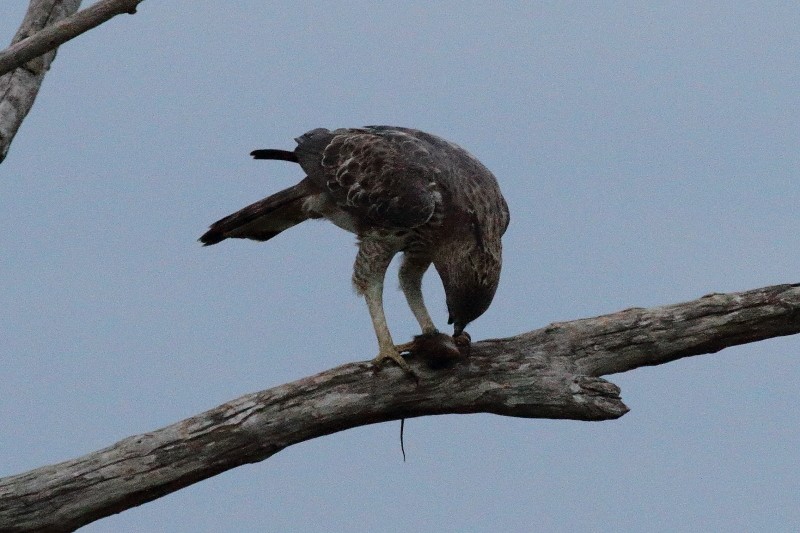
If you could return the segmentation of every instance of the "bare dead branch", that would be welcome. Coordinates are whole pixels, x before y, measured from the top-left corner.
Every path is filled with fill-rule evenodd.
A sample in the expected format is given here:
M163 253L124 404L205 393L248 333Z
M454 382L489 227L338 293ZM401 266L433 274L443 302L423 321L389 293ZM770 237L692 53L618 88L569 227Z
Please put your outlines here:
M120 14L127 13L132 14L136 12L136 7L144 0L101 0L89 7L42 29L35 33L29 33L27 37L19 41L0 53L0 76L49 51Z
M45 75L56 55L55 46L24 66L0 75L0 164L5 159L10 145L21 124L31 109ZM32 0L21 25L12 41L12 48L23 43L32 35L36 34L45 28L73 14L78 10L81 0Z
M640 367L664 364L684 357L717 352L724 348L800 332L800 283L767 287L745 292L725 294L712 293L690 302L648 309L634 308L597 318L581 320L550 326L559 330L571 345L577 373L595 376L624 372Z
M628 412L615 385L596 376L664 363L688 356L716 352L726 347L800 332L800 284L767 287L740 293L710 295L685 303L649 309L634 308L608 315L557 324L513 337L474 343L470 358L452 368L433 371L419 361L410 361L420 380L416 382L394 367L377 370L368 362L347 364L301 380L245 396L165 428L123 440L107 448L73 460L0 479L0 531L69 531L95 520L154 499L237 466L261 461L293 444L349 428L396 419L438 414L485 412L517 417L604 420L616 419Z
M5 159L10 145L20 126L32 107L46 73L55 57L58 46L122 13L135 13L137 5L144 0L102 0L77 13L81 0L32 0L23 22L10 47L0 53L0 164Z

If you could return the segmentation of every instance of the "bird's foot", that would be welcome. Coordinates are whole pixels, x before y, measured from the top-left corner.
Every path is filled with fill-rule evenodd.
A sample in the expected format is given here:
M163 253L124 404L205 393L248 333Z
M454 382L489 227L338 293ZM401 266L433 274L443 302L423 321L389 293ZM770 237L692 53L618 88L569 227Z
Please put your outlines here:
M411 352L413 351L416 343L412 339L412 341L405 343L397 345L395 345L395 349L400 353Z
M373 359L373 363L376 367L380 367L389 360L393 361L395 363L407 373L413 376L417 376L403 357L400 352L403 351L394 346L390 346L388 349L381 349L379 354Z

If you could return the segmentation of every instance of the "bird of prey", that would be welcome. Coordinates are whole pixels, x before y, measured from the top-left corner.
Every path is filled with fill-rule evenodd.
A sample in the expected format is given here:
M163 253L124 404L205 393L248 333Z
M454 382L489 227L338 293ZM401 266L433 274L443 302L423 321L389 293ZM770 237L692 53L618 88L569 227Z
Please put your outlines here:
M509 211L494 175L474 157L459 146L437 136L413 129L388 126L368 126L333 130L317 128L296 138L297 146L293 151L271 149L255 150L250 154L256 159L282 160L298 163L306 175L298 184L276 193L215 222L199 240L205 245L215 244L227 238L240 238L267 241L287 229L309 219L326 219L357 236L358 248L352 280L357 292L365 297L379 345L375 364L391 359L404 369L410 369L393 342L384 314L383 291L385 273L394 255L403 251L404 257L399 273L400 286L424 336L440 335L423 302L421 283L424 272L433 264L443 283L450 322L454 327L454 337L462 335L465 326L487 311L497 289L501 268L501 239L509 223Z

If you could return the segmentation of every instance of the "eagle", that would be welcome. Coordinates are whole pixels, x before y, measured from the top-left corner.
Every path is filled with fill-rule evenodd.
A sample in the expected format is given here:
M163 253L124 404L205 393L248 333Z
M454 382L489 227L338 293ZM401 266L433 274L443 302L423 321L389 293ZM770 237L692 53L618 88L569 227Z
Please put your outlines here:
M199 240L205 247L233 237L264 242L308 219L325 219L357 236L358 244L352 279L356 292L365 298L380 350L374 361L376 366L390 360L411 372L401 353L411 344L395 346L382 308L385 272L396 253L404 252L399 272L400 287L423 333L418 338L441 336L424 305L421 283L424 274L432 263L443 283L453 338L465 336L464 327L488 310L498 286L502 261L501 238L509 225L509 209L494 175L468 151L440 137L414 129L389 126L367 126L362 128L314 129L296 138L295 150L261 149L250 153L256 159L282 160L299 164L306 175L300 182L216 221Z

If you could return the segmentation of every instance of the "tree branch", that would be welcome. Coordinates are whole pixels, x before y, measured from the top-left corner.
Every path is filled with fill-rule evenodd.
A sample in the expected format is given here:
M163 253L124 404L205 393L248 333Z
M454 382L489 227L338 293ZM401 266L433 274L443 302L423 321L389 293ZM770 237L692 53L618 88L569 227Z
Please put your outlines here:
M51 50L118 15L126 13L131 14L136 13L136 7L144 0L102 0L77 13L73 10L70 16L34 33L29 33L24 39L19 41L0 53L0 75L7 73L23 65L27 62ZM35 0L32 4L41 2Z
M32 107L46 73L55 57L58 46L122 13L135 13L136 6L144 0L102 0L76 14L82 0L32 0L22 24L15 36L10 47L0 53L0 164L5 159L10 145L20 126Z
M712 293L690 302L648 309L633 308L600 317L552 325L548 328L558 330L564 342L570 343L577 372L593 376L599 376L623 372L644 366L655 366L689 356L718 352L724 348L800 332L800 284L785 284L731 294Z
M0 164L5 159L10 145L21 124L31 109L45 75L56 55L55 48L24 66L10 72L0 71ZM32 0L21 25L12 41L12 48L25 42L30 36L55 23L77 12L81 0Z
M258 462L295 443L358 426L402 418L449 413L491 413L520 417L610 421L629 411L619 398L619 388L598 376L666 362L693 355L716 352L726 347L800 332L800 284L773 286L741 293L709 295L690 302L649 309L634 308L609 315L556 324L518 336L474 343L469 359L449 369L429 370L421 361L410 361L420 378L417 383L393 366L376 371L369 362L351 363L288 384L250 394L183 421L152 432L127 438L109 447L80 458L0 479L0 522L2 531L68 531L100 518L146 502L242 464Z

